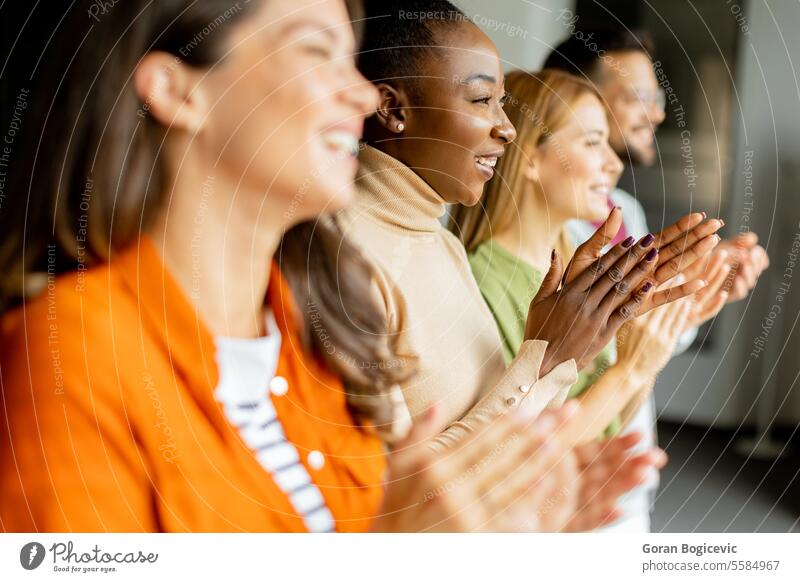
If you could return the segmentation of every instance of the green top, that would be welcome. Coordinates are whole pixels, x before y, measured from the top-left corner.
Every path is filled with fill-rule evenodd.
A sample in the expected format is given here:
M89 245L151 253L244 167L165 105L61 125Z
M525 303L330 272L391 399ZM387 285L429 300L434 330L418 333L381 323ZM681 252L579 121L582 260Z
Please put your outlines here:
M539 271L501 246L490 240L481 244L473 251L468 254L471 267L479 288L497 323L503 344L504 354L507 363L514 359L523 342L529 304L540 288L544 276ZM612 362L613 341L601 351L591 364L579 372L578 381L571 388L568 397L572 398L580 394L598 380ZM612 436L618 432L620 427L620 420L617 416L604 431L604 436Z

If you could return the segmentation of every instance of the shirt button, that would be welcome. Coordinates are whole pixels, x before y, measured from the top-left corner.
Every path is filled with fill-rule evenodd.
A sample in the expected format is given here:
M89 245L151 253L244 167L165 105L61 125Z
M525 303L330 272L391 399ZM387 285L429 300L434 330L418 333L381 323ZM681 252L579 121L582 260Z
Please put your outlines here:
M272 378L269 384L270 391L277 396L282 396L286 394L288 390L288 381L284 377L280 376L276 376Z
M530 385L524 384L520 386L519 389L522 393L527 394L530 390Z
M314 470L318 470L322 469L325 463L325 459L323 454L317 450L312 450L308 455L307 461L309 466Z
M513 406L516 402L516 398L515 397L511 397L506 400L506 404L509 406Z

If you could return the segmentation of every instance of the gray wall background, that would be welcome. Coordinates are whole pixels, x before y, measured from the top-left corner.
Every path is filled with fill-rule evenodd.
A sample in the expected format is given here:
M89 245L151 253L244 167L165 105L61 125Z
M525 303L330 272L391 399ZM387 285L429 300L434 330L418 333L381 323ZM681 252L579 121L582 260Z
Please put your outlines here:
M521 68L531 70L538 69L549 52L565 35L563 24L558 20L563 10L571 10L574 6L574 0L548 0L532 2L527 0L455 0L454 2L484 30L497 45L506 70Z

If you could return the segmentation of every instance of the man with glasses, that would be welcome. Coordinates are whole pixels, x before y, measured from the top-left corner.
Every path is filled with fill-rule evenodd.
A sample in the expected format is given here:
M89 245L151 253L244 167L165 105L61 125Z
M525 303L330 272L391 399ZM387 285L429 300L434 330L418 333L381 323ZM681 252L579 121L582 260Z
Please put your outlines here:
M665 118L665 94L657 79L651 57L653 50L652 38L646 32L619 30L585 30L577 34L573 27L571 36L555 48L547 58L543 68L559 69L589 80L595 85L608 111L610 128L609 143L623 162L632 165L653 165L657 157L655 131ZM732 275L728 281L728 302L744 298L754 286L759 275L769 263L765 250L757 244L757 237L753 232L720 243L716 252L727 252ZM636 532L650 531L651 496L657 488L657 478L632 492L622 501L623 518L608 530ZM630 235L639 238L649 233L644 210L637 198L617 187L609 196L609 207L620 206L623 214L623 228L613 243L617 243ZM651 395L625 430L638 431L648 436L640 446L652 446L655 442L655 400ZM599 225L578 221L571 221L569 229L575 243L580 244L590 237ZM676 352L684 351L695 339L697 329L685 333Z

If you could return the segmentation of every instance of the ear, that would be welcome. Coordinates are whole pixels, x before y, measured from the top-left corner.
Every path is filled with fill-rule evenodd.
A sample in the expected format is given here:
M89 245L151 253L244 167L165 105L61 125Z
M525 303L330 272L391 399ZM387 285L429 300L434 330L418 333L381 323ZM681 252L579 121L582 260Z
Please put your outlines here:
M142 117L146 114L150 114L163 125L171 129L181 129L193 134L198 133L208 111L206 95L197 84L197 73L182 63L173 55L163 52L155 51L147 54L141 61L134 74L134 86L142 104L140 111Z
M379 104L376 113L376 117L379 123L387 130L392 133L398 134L402 134L405 129L407 122L407 114L409 102L407 95L402 89L393 86L386 83L378 83L376 86L379 93Z
M530 181L536 183L540 182L539 166L536 158L532 157L527 163L524 172L525 178Z

